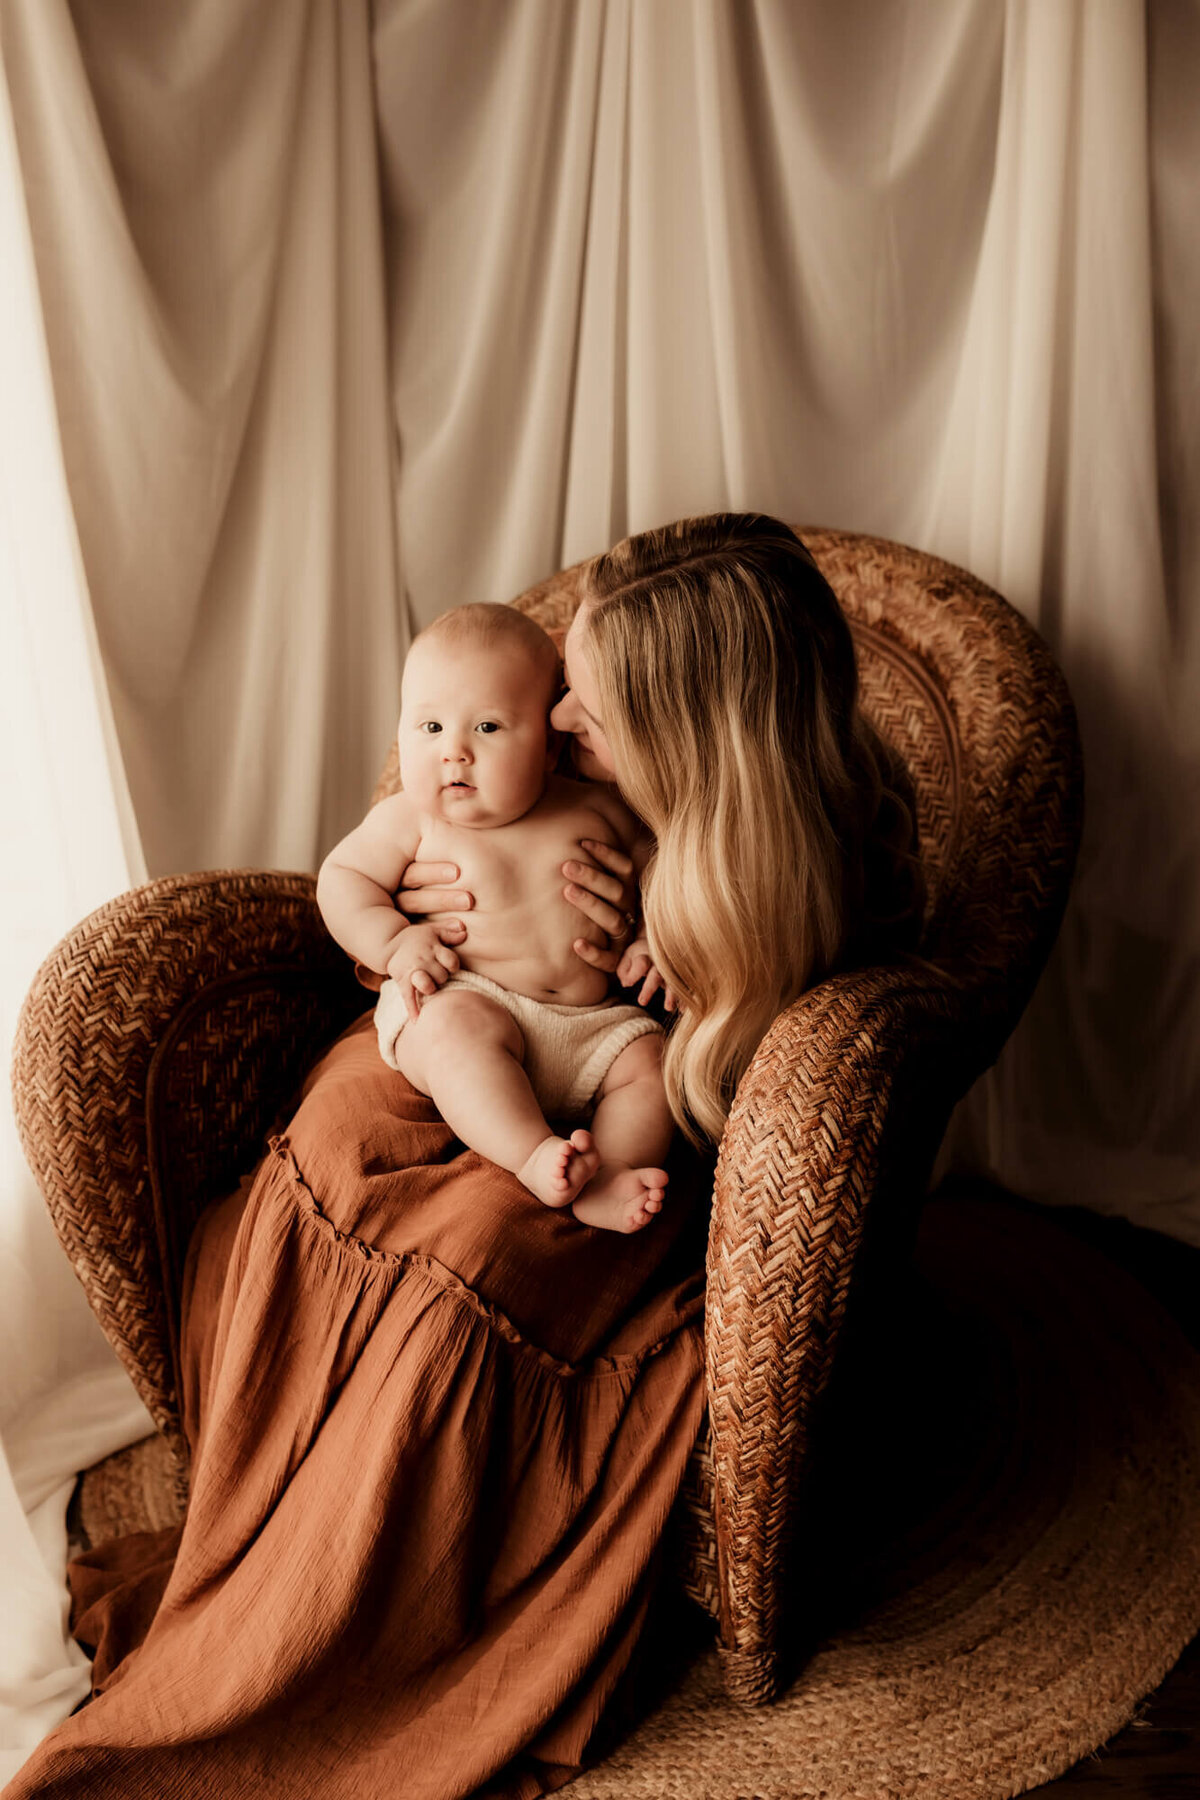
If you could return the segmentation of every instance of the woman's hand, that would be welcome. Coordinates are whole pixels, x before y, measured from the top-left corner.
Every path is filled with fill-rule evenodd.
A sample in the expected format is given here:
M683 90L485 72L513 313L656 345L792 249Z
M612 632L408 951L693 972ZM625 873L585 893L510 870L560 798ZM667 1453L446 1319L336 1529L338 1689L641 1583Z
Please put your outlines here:
M677 996L667 984L651 958L648 940L639 937L629 945L621 957L616 969L617 981L628 988L641 980L642 986L636 998L637 1005L646 1006L657 990L662 989L664 1007L667 1012L675 1012L678 1007Z
M407 919L419 921L428 913L470 910L474 904L473 894L449 885L459 880L460 872L458 866L448 863L421 863L413 861L404 868L395 903ZM439 927L445 943L461 943L468 932L462 920L446 920Z
M592 966L611 974L616 970L635 922L633 909L636 903L633 859L618 849L591 839L580 839L580 846L593 862L569 861L562 865L562 872L569 879L563 896L612 940L606 947L582 938L574 940L575 953Z

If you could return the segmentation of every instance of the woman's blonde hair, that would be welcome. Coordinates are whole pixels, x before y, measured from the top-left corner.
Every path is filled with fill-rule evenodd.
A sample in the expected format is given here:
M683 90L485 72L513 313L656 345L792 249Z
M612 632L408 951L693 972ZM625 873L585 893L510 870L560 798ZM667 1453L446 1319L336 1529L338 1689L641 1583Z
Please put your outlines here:
M895 917L914 915L916 894L911 815L892 789L887 755L858 708L854 644L838 602L798 536L778 520L758 514L722 514L686 520L628 538L587 566L582 589L585 644L623 794L656 837L657 848L643 883L643 907L653 960L682 1003L664 1054L664 1079L673 1114L694 1142L719 1138L738 1082L775 1015L850 956L874 907L881 840L891 838L885 861L892 872L907 868L909 892L882 907Z

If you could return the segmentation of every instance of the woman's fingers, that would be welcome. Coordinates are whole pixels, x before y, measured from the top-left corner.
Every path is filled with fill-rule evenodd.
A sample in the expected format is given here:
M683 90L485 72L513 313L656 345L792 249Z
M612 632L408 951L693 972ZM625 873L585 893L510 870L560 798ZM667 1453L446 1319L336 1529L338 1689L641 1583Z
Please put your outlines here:
M469 910L473 905L473 895L451 886L460 880L460 867L454 863L424 862L410 862L402 873L397 897L401 912L407 917L438 911Z
M618 948L603 948L583 938L574 941L573 947L577 955L592 966L608 973L615 973L622 953Z
M415 889L403 887L398 891L397 898L400 909L406 917L442 911L461 911L470 910L474 903L471 893L462 890L428 886Z
M606 869L618 876L623 883L629 881L634 871L634 860L626 853L612 846L598 840L580 839L581 847Z
M563 873L568 877L568 885L563 891L566 899L615 941L616 954L614 959L601 961L589 956L584 959L611 972L615 969L622 953L623 941L630 936L629 909L634 902L634 890L631 885L634 866L632 858L621 851L592 839L580 839L580 847L602 867L598 868L587 862L573 860L562 864Z
M572 860L561 865L563 872L571 882L581 884L592 894L607 901L616 906L622 898L624 891L624 883L617 875L607 873L584 862Z
M401 877L401 889L431 886L448 887L459 881L460 868L452 863L419 862L413 861L406 865Z
M615 906L586 889L574 883L569 883L563 890L564 897L609 936L618 938L617 961L622 953L618 941L629 934L625 915ZM564 867L578 866L569 864Z

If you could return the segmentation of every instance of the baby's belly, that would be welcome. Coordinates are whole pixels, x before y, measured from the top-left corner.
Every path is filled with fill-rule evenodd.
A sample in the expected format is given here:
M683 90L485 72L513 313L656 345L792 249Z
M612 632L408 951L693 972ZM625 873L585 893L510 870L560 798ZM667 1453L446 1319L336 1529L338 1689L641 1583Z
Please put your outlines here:
M570 916L562 919L525 906L491 910L481 906L460 915L467 928L467 938L457 949L463 967L488 978L513 991L558 1004L595 1005L610 993L610 977L584 962L572 949L575 938L590 935L579 915L562 900L558 904Z

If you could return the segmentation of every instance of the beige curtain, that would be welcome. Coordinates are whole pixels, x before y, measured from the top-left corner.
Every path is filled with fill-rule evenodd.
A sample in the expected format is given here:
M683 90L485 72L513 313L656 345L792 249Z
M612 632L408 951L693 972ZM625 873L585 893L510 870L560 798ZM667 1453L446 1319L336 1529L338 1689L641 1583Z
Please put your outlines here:
M1082 712L1091 799L1083 861L1063 943L1028 1022L955 1124L952 1155L1034 1197L1114 1210L1200 1242L1200 1028L1197 624L1200 586L1194 506L1198 432L1197 8L1193 0L1158 0L1148 13L1140 0L920 0L831 6L823 0L509 0L379 1L374 32L387 228L394 408L400 442L399 513L413 615L421 623L462 598L497 599L632 530L712 507L745 507L892 536L959 560L999 587L1046 635L1065 666Z
M244 863L309 868L358 813L387 747L405 638L395 563L392 448L367 0L278 0L257 9L235 0L0 0L0 680L5 860L0 895L0 1022L6 1054L19 1003L39 961L85 912L151 873ZM97 1328L52 1232L5 1107L0 1163L0 1785L89 1687L86 1658L66 1637L64 1513L76 1471L149 1431L150 1420Z
M72 503L125 766L150 873L247 863L310 868L358 812L385 750L405 638L398 606L378 195L366 0L279 0L257 8L236 0L75 0L2 0L3 50L27 195Z

